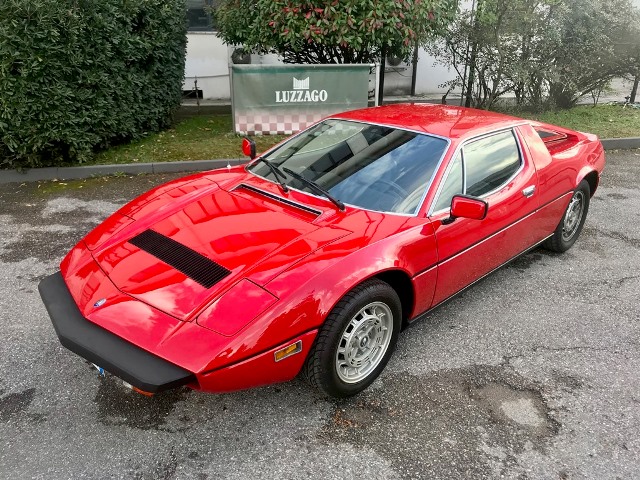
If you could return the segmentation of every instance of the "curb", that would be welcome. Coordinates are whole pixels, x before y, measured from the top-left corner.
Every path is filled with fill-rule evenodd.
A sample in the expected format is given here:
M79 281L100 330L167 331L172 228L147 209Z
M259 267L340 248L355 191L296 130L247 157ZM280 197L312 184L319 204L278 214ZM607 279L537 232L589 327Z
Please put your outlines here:
M112 175L121 173L134 175L138 174L187 172L211 170L224 167L228 165L235 166L246 162L246 160L238 159L218 159L216 160L182 161L174 162L162 162L127 164L98 165L67 167L36 168L21 172L14 170L0 170L0 184L29 182L59 179L64 180L80 179L101 176Z
M123 173L128 174L171 173L212 170L225 167L229 164L234 166L246 163L245 159L217 159L211 160L144 163L132 164L98 165L67 167L36 168L21 172L14 170L0 170L0 184L52 180L56 179L65 180L79 179ZM605 150L624 150L640 148L640 137L628 137L630 138L600 139Z
M602 139L601 138L601 142L605 150L626 150L640 148L640 137L626 137L628 138Z

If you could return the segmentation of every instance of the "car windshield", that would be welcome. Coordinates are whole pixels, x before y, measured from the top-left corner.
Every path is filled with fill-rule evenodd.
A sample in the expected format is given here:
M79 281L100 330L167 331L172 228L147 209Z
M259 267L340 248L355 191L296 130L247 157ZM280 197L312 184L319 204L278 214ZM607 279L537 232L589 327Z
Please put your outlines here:
M376 211L407 214L415 214L431 181L436 168L448 145L446 140L427 135L395 128L350 121L331 119L320 123L284 143L264 156L286 177L286 184L293 188L317 195L316 191L306 182L286 172L291 171L316 184L341 202L358 207ZM268 166L262 162L257 162L248 167L251 172L271 180L276 180Z

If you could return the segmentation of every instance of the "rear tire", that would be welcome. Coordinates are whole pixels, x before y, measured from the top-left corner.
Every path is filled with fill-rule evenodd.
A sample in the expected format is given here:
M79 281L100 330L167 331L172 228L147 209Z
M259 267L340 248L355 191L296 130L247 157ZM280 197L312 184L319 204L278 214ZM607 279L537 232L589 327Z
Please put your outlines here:
M574 244L581 232L588 212L590 200L590 188L587 181L583 180L574 191L573 195L565 212L553 235L543 243L543 247L549 250L562 253L568 250Z
M389 284L377 279L371 279L356 287L342 298L330 313L321 327L301 372L302 376L313 386L330 396L338 398L353 396L367 388L378 376L386 365L395 348L401 325L401 302L395 290Z

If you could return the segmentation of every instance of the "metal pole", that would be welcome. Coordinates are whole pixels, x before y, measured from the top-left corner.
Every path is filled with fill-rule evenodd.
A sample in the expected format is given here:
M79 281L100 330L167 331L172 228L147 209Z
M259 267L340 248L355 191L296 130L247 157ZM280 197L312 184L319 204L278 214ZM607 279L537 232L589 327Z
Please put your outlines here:
M418 52L419 44L417 40L416 41L413 53L412 62L412 75L411 90L410 92L411 96L415 96L416 84L417 71L418 57Z
M198 89L198 80L197 75L194 79L194 88L196 97L196 101L198 114L200 114L200 99Z
M382 46L381 55L382 56L380 64L381 66L380 78L379 99L379 105L383 105L384 89L385 70L386 66L386 46Z
M635 77L629 101L631 103L635 103L636 101L636 96L637 94L640 81L640 74L639 74Z
M236 130L236 125L235 118L236 120L235 109L234 93L233 84L233 66L230 62L228 66L229 70L230 93L231 101L232 121L233 127L232 125L233 131L234 133L238 133Z
M375 63L375 68L376 78L375 83L375 94L374 105L376 106L380 106L379 98L380 98L379 94L380 76L380 63Z

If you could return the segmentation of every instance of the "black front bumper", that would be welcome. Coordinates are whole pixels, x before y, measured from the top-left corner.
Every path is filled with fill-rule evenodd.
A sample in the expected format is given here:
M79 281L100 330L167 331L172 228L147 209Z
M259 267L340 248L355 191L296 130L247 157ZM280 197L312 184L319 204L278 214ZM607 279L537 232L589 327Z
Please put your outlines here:
M68 349L141 390L154 393L184 385L195 380L194 374L172 363L154 355L95 324L83 317L65 283L61 273L58 272L43 279L38 286L39 291L61 343Z

